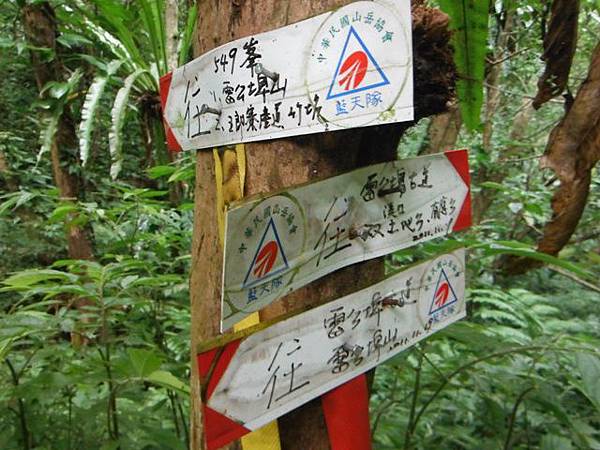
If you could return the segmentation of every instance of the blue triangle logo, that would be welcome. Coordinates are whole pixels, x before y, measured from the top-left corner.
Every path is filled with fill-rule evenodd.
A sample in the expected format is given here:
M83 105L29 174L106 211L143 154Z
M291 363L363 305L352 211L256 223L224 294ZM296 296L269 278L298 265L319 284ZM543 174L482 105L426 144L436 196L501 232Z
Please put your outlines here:
M252 262L249 267L243 285L244 288L252 286L260 283L276 274L277 274L290 268L276 227L272 217L270 219L255 252Z
M390 84L390 82L386 75L354 28L351 26L344 46L328 91L327 100L354 94L363 91L372 89Z
M429 315L436 313L457 302L458 299L444 269L442 268L434 291L429 313Z

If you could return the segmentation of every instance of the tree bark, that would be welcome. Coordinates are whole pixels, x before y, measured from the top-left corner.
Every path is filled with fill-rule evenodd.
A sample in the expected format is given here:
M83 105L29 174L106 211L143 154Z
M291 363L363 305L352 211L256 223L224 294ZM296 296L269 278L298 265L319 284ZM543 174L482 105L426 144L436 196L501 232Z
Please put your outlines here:
M26 4L22 10L22 16L26 38L31 46L50 49L54 56L51 60L34 50L30 52L37 85L40 92L49 81L64 81L63 76L65 72L57 52L56 39L58 32L54 11L48 2ZM62 201L69 202L76 202L79 198L82 181L79 175L80 164L77 155L77 135L69 106L65 105L51 149L51 159L54 182L58 189ZM93 255L92 241L88 230L78 225L73 224L74 215L69 215L65 223L69 257L75 259L92 259Z
M18 185L10 169L9 163L3 151L0 150L0 182L3 182L0 185L1 190L12 192L16 191L18 189Z
M179 0L165 0L165 25L166 45L168 69L173 70L177 68L178 64L178 51L177 53L179 38L178 22L179 18Z
M391 125L305 136L246 145L247 163L246 195L269 192L320 178L332 176L361 166L396 159L398 139L410 124ZM222 249L218 239L215 176L212 152L199 151L197 155L194 236L192 255L191 291L192 313L192 381L191 448L195 450L203 447L200 387L194 352L197 344L218 334L220 312ZM238 1L199 0L198 40L194 53L198 55L238 38L284 26L347 4L350 0L270 0ZM415 113L417 119L444 111L454 92L455 71L449 46L448 17L438 10L424 7L419 0L413 3L413 36L415 76ZM317 305L360 289L378 281L384 276L383 259L377 259L338 271L299 290L261 311L261 319L271 318L298 308ZM325 450L330 447L320 402L316 400L279 419L282 448L286 450Z
M453 149L456 144L462 124L462 120L458 104L455 103L450 106L448 111L437 115L431 119L427 132L427 140L420 150L419 155L425 155L434 154Z

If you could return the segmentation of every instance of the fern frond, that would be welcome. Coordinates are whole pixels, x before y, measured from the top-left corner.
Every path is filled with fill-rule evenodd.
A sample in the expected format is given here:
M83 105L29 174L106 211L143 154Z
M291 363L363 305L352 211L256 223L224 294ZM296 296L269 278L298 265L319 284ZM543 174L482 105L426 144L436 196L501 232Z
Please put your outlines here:
M504 300L491 297L474 297L469 298L473 303L477 303L482 305L495 307L495 309L502 310L516 315L518 314L514 307L508 303Z
M145 69L139 68L125 79L124 86L118 92L111 112L112 122L111 129L109 135L109 147L112 162L110 172L112 179L116 179L121 171L123 159L122 150L122 135L123 125L126 113L130 92L137 78L141 75L148 72Z
M61 87L60 92L48 116L43 120L44 126L41 132L41 146L37 156L37 160L36 165L40 162L42 157L46 154L50 152L59 124L60 119L64 111L64 107L68 101L69 95L78 87L82 74L82 70L78 68L69 78L66 83L60 83Z
M44 125L41 134L41 146L37 156L37 160L36 164L39 164L44 155L50 152L58 127L60 117L62 114L63 109L61 108L48 116L43 120Z
M439 3L443 11L451 17L451 29L454 30L453 39L455 50L455 61L459 75L459 79L457 83L457 92L461 113L466 126L471 130L477 129L480 124L480 113L483 100L483 87L487 46L488 24L488 2L477 0L440 0Z
M80 158L83 166L85 167L89 158L90 141L94 128L94 119L97 109L106 86L110 78L118 69L121 65L123 61L113 61L108 64L106 74L98 75L92 83L86 95L81 114L82 118L79 129L79 136Z
M478 316L482 319L492 321L499 323L507 322L521 328L526 328L526 322L521 319L517 316L504 311L496 310L486 310L478 312Z
M509 342L511 341L521 345L525 345L529 344L532 340L530 336L519 330L509 326L497 325L489 328L485 331L491 336L496 336L499 341L505 342Z

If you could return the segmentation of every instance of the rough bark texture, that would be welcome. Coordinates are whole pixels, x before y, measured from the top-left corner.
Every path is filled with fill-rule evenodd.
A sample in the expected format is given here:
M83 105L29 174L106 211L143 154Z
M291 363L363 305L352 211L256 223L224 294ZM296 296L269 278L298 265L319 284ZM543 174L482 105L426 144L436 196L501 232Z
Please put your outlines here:
M573 104L564 117L551 133L544 157L541 162L541 168L553 169L561 183L552 200L553 216L544 229L543 235L538 244L538 251L556 256L570 240L580 220L586 205L590 187L592 170L600 159L600 42L594 51L588 76L580 88ZM522 273L539 265L537 262L522 258L508 258L504 268L509 274Z
M8 160L3 152L0 149L0 190L3 191L13 192L18 189L18 185L10 169Z
M461 114L457 103L450 105L447 112L439 114L432 118L427 130L427 140L419 152L422 155L434 154L453 149L456 143L462 124Z
M51 49L56 55L51 61L47 61L47 57L35 51L30 52L37 85L40 90L50 81L63 81L64 69L61 64L59 56L56 52L57 27L53 10L47 2L26 5L22 10L22 17L27 39L31 46ZM59 121L58 127L51 150L52 171L54 180L63 201L77 201L79 196L81 180L68 169L80 166L77 156L77 137L74 122L67 104ZM93 255L92 242L86 229L71 223L74 217L70 215L67 219L66 231L69 257L75 259L91 259Z
M178 55L177 51L179 39L178 21L179 19L179 8L178 6L179 0L165 0L165 24L166 46L167 55L169 70L174 70L178 64Z
M543 104L562 93L566 89L577 44L578 30L578 21L580 6L580 0L554 0L552 4L551 15L548 31L544 37L544 53L541 58L546 62L546 67L538 83L538 92L533 104L535 109L540 108Z
M246 145L247 161L246 195L264 193L335 174L372 163L395 159L398 140L409 124L392 125L314 135ZM218 335L222 253L217 234L215 175L212 152L201 151L197 154L194 238L192 256L191 292L192 310L192 388L191 449L203 448L200 385L195 364L194 349L197 343ZM200 0L199 8L198 40L194 54L199 55L231 40L280 27L346 4L349 0L234 0L225 2L218 0ZM415 113L417 119L444 111L454 94L455 71L449 46L448 17L439 11L422 6L419 0L413 6L413 27L415 78ZM265 319L309 305L316 305L362 288L381 279L384 273L383 260L374 260L341 270L295 292L261 312L261 318ZM280 430L283 449L314 450L329 449L328 438L319 400L312 402L280 419Z

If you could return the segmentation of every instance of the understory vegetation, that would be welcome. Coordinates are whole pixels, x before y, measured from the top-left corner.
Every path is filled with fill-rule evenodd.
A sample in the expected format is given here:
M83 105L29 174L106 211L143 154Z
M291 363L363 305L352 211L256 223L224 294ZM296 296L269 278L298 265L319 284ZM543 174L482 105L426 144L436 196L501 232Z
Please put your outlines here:
M193 151L172 156L164 146L157 78L189 59L197 9L182 1L175 21L180 39L172 50L167 30L168 1L85 0L38 2L11 0L0 3L0 308L0 449L181 449L189 447L190 306L189 295L195 162ZM577 103L577 94L588 75L599 83L590 61L599 64L600 5L594 0L582 0L576 22L574 56L564 89L534 110L539 75L545 71L544 38L553 33L551 1L491 2L481 127L471 130L461 122L454 104L446 115L422 120L406 132L398 146L400 159L455 148L469 148L476 224L468 231L394 254L385 261L390 272L460 245L468 248L468 317L377 368L371 399L372 433L376 449L600 449L600 181L591 154L600 158L600 141L574 165L591 164L589 195L568 198L571 204L583 201L585 210L558 252L545 251L544 243L558 234L552 220L563 214L551 200L566 182L550 163L540 170L542 157L552 143L551 132ZM43 47L27 23L44 13L56 26L54 51ZM582 114L579 121L595 121L585 130L600 130L598 115Z

